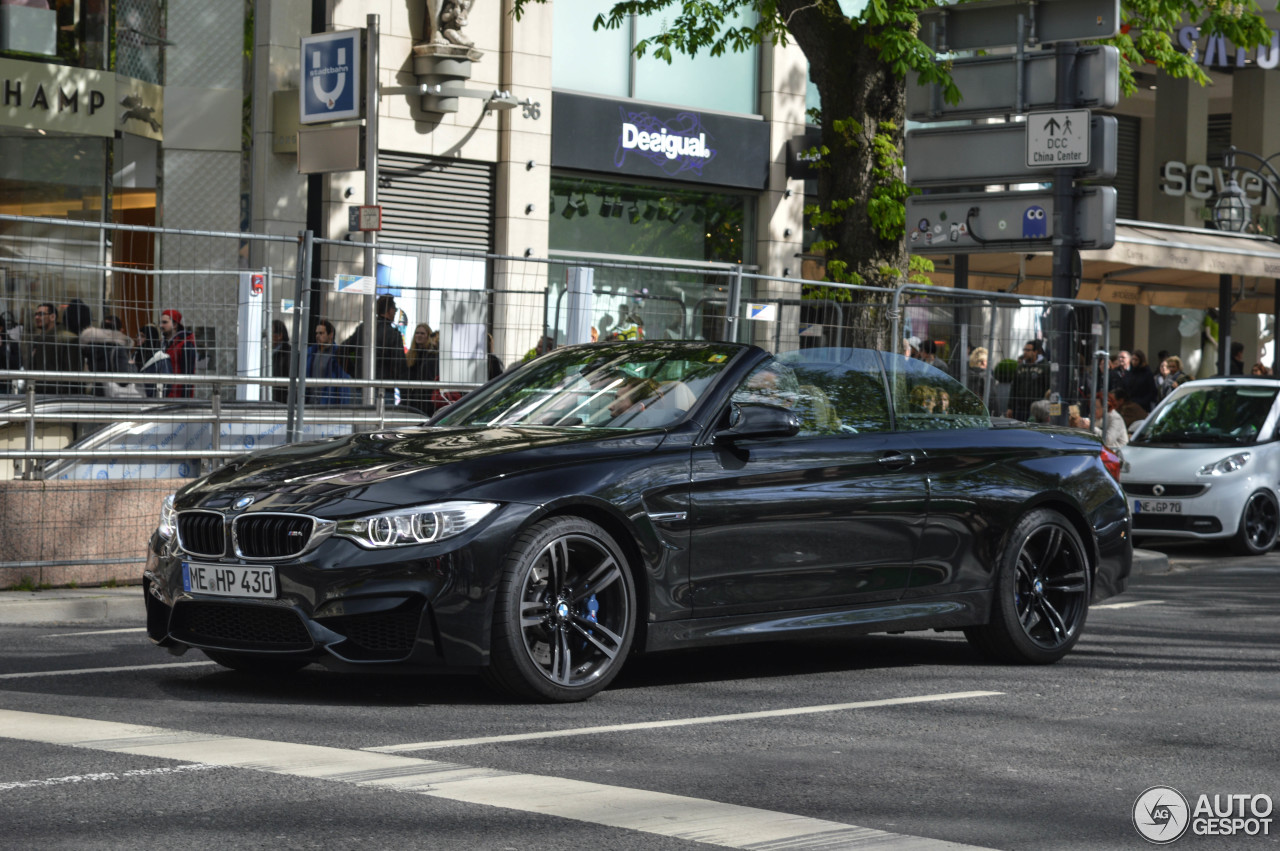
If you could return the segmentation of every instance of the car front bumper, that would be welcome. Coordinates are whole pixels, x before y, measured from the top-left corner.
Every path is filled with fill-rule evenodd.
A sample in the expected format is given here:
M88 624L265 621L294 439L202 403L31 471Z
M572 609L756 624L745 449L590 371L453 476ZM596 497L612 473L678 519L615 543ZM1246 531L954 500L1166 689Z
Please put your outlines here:
M487 665L494 592L509 543L530 509L509 504L476 533L438 544L370 551L342 538L330 538L301 557L275 562L276 597L265 599L203 594L184 589L183 562L249 565L240 559L196 559L180 551L174 542L153 535L143 576L149 639L177 653L191 647L256 655L304 659L342 670L376 667L416 669L472 668Z

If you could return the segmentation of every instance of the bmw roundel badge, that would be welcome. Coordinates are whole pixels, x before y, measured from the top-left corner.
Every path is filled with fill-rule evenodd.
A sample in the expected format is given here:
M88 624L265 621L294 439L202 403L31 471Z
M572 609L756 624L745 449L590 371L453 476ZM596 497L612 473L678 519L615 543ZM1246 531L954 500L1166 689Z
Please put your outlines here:
M252 504L255 500L255 496L246 496L236 500L233 504L233 508L236 510L243 510Z

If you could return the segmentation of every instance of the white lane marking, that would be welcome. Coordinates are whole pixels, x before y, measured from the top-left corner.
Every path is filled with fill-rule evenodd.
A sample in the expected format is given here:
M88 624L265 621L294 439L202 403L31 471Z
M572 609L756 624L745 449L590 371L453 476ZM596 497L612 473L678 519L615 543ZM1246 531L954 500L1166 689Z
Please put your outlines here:
M0 792L16 789L34 788L118 780L131 778L173 774L214 769L222 767L200 763L145 769L138 769L121 772L105 772L26 781L17 781L0 783Z
M41 638L76 637L83 636L90 636L116 634L145 632L145 628L139 627L137 628L128 628L79 632L73 633L51 634L39 636Z
M367 751L389 753L460 747L475 745L623 732L685 726L722 723L830 712L939 701L998 696L1004 693L988 691L948 693L837 704L820 705L722 715L612 725L462 739L431 741L363 748Z
M692 841L758 851L769 849L864 849L878 851L915 851L974 848L939 840L896 834L830 821L682 796L553 777L522 774L390 754L226 736L80 718L0 709L0 737L56 745L237 768L421 794L459 802L535 813Z
M196 662L186 662L100 668L76 669L0 674L0 680L9 679L19 679L75 675L168 669L199 666L216 665L211 661L198 661Z
M1162 604L1166 601L1160 600L1142 600L1109 604L1097 605L1090 607L1093 611L1102 610L1115 610L1139 607L1149 605Z

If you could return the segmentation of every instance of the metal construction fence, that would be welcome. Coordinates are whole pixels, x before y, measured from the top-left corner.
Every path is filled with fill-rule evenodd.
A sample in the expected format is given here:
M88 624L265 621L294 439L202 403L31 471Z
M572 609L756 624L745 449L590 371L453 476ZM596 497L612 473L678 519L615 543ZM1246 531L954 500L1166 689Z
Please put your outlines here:
M0 215L0 529L0 582L34 566L52 581L86 581L85 565L136 566L163 493L247 451L306 439L422 424L441 405L551 347L600 339L698 339L749 342L775 352L799 348L858 346L907 351L932 362L981 396L994 414L1044 419L1105 389L1106 371L1092 369L1111 329L1103 304L910 285L891 290L824 283L820 298L806 297L801 279L764 276L739 265L581 256L523 258L442 250L404 243L363 243L314 239L309 232L292 235L205 232ZM399 335L387 337L399 371L381 375L380 332L366 337L361 329L371 324ZM1017 377L1027 341L1040 341L1053 358ZM331 328L332 349L320 345L316 330Z
M522 258L443 250L405 243L366 244L286 235L205 232L0 215L0 479L188 478L248 449L359 430L421 423L440 406L548 348L598 339L700 339L751 342L773 351L818 346L870 346L901 351L906 345L980 394L993 413L1032 417L1026 398L1011 406L1017 362L1030 339L1071 356L1048 358L1050 402L1077 404L1105 387L1106 371L1093 369L1110 331L1106 309L1099 303L909 285L892 290L824 283L821 298L804 297L800 279L763 276L741 266L671 261L643 263L596 257ZM392 375L375 349L383 331L366 336L362 328L370 323L395 332L397 370ZM316 333L331 329L331 347L318 343Z

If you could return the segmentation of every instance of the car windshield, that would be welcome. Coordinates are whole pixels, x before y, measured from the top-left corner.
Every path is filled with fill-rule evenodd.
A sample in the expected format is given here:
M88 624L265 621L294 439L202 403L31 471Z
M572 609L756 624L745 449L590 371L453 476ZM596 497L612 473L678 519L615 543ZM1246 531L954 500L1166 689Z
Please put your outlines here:
M630 429L665 428L678 422L698 401L724 369L746 347L724 343L655 342L651 343L601 343L563 348L533 360L502 379L471 394L439 416L432 424L440 426L532 426Z
M1253 385L1234 384L1190 387L1174 396L1156 411L1131 442L1136 444L1181 443L1238 445L1256 442L1276 397L1277 388Z

